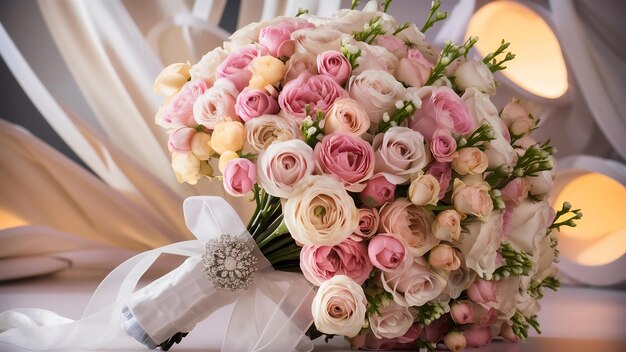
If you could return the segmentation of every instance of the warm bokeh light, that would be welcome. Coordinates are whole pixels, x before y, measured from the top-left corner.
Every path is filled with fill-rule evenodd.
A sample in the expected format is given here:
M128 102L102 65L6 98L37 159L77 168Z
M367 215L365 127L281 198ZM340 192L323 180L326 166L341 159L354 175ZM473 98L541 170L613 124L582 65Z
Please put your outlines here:
M576 208L582 208L583 219L577 222L578 226L573 228L565 227L561 228L561 237L560 246L563 253L580 264L589 265L601 265L609 263L617 259L626 253L626 187L606 175L595 173L588 173L575 178L562 188L555 201L555 208L559 208L564 201L568 201Z
M13 227L25 225L26 221L23 219L7 210L3 209L0 208L0 230Z
M508 49L517 55L515 59L506 63L507 69L503 71L504 75L521 88L538 96L553 99L562 96L568 89L567 71L558 40L552 30L542 17L527 7L518 3L510 1L496 1L487 4L474 14L467 28L467 33L478 36L479 40L475 47L482 56L494 51L499 46L502 39L512 43Z

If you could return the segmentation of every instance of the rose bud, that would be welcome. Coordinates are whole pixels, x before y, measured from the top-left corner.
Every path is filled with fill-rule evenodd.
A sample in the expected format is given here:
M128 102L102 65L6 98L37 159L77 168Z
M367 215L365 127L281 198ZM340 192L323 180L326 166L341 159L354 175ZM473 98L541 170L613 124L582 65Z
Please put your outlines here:
M374 266L384 271L390 271L399 267L404 261L406 253L404 246L401 242L390 234L380 234L373 237L370 241L368 247L368 253L370 260Z
M487 169L489 162L487 155L479 149L474 147L460 149L452 160L452 166L459 174L463 175L470 174L470 175L481 174Z
M391 183L382 175L378 174L369 179L364 189L359 194L359 196L364 205L369 208L377 208L386 203L393 201L396 185Z
M408 193L409 200L415 205L422 206L429 204L436 205L439 197L440 189L439 183L435 177L428 174L420 176L413 180L409 188Z
M445 335L444 340L444 344L450 351L457 352L462 351L466 346L466 338L462 332L455 331L451 331Z
M454 210L450 209L441 212L437 215L433 224L433 233L437 239L444 241L455 241L459 239L461 231L461 214Z
M441 244L436 246L430 251L428 259L431 266L436 269L455 270L459 268L461 263L456 251L453 247L447 245Z
M473 310L471 305L469 301L463 300L465 301L457 301L451 305L450 310L450 314L453 320L458 324L467 324L472 322L473 316Z

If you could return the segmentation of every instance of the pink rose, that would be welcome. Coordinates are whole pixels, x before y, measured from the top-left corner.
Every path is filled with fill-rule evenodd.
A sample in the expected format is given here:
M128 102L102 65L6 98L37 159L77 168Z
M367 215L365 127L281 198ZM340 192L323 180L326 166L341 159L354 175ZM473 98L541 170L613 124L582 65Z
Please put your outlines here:
M291 56L295 49L295 42L291 40L291 34L292 32L290 28L282 23L277 24L279 25L265 27L261 29L259 37L259 43L268 49L270 54L275 57L287 56Z
M466 339L466 343L468 347L481 347L486 345L490 342L492 337L491 332L491 327L484 327L472 326L463 332Z
M430 76L431 71L433 67L432 63L425 59L422 53L416 49L410 49L407 53L407 57L401 59L395 71L395 77L400 81L408 85L415 87L422 87L426 82Z
M488 183L483 181L475 184L466 184L459 179L455 179L452 194L452 200L455 210L468 215L473 215L477 217L482 221L486 221L486 220L492 212L494 207L493 202L490 195L489 196L490 187Z
M170 152L185 153L191 151L191 141L193 137L197 132L196 129L188 127L182 127L175 130L173 130L169 133L168 144L168 148Z
M261 151L257 159L258 175L260 186L269 194L277 197L288 198L291 194L296 184L314 171L313 152L312 148L303 141L298 139L293 139L285 141L279 141L272 143L265 149Z
M282 110L291 116L295 117L300 121L306 117L306 105L310 106L312 115L318 111L327 113L336 99L346 96L346 92L330 77L323 75L319 75L311 76L307 74L303 74L296 79L286 84L279 96L279 104Z
M475 303L472 303L474 313L473 322L476 325L482 327L488 327L497 321L499 314L506 315L506 313L500 311L495 308L491 307L487 308ZM515 303L513 303L513 308L515 307Z
M379 232L398 234L405 242L414 256L422 256L437 244L438 240L434 237L431 230L434 217L433 213L421 207L414 205L405 198L398 198L393 203L387 204L380 210L380 219Z
M504 201L508 206L517 206L524 200L528 197L529 188L525 178L516 178L511 181L504 187L501 190L501 194Z
M343 182L347 190L353 192L360 192L366 187L365 182L372 177L374 168L374 152L371 145L361 138L355 137L345 134L339 134L335 133L324 137L321 142L316 145L313 154L318 172L335 175Z
M452 171L451 167L449 163L433 162L428 167L426 170L426 174L432 175L438 180L440 187L439 199L442 199L444 197L449 186L452 178Z
M425 326L420 336L420 340L424 340L429 342L436 343L440 341L443 337L446 332L450 329L450 324L448 316L445 315Z
M235 105L238 92L233 83L227 79L218 79L213 86L204 92L196 101L193 106L193 114L197 124L199 124L210 130L214 129L219 123L226 121L238 121Z
M239 49L230 54L217 68L217 78L226 78L232 82L238 91L242 91L248 84L252 76L252 72L248 68L249 64L258 56L268 55L269 51L266 47L259 44L250 44Z
M397 37L391 34L383 34L385 35L380 35L376 37L375 41L375 45L383 47L393 54L399 59L404 58L407 54L407 47L404 42L404 41Z
M342 98L335 101L325 117L324 122L324 133L329 134L339 132L359 137L368 131L371 123L367 114L360 105L360 103L350 98Z
M337 245L333 246L327 246L307 245L303 246L300 255L300 267L305 277L312 283L319 286L325 281L337 275L345 275L354 280L357 284L362 285L369 276L372 269L372 264L369 259L367 252L367 246L361 242L356 242L348 238Z
M207 89L207 84L203 81L187 82L173 98L171 98L164 109L160 109L156 117L156 123L165 128L189 127L197 125L194 119L193 107L196 101Z
M419 89L418 94L422 101L422 105L409 121L409 125L412 129L421 133L427 140L431 140L434 133L437 129L445 129L458 134L468 134L475 130L476 123L464 102L451 88L445 86L439 87L428 86Z
M360 199L367 208L377 208L386 203L393 201L396 187L396 185L391 183L381 174L378 174L369 179L364 189L359 194Z
M450 313L452 320L458 324L468 324L472 322L473 318L473 311L472 306L469 301L457 301L451 305L450 309Z
M368 245L368 253L370 260L374 266L384 271L393 271L402 265L405 261L406 252L402 243L397 239L390 235L382 233L377 235L371 239Z
M267 114L273 114L278 113L280 109L276 100L276 99L264 91L255 89L244 89L238 96L236 101L235 110L238 116L245 122L257 117Z
M406 269L395 272L381 272L380 277L383 287L387 292L391 293L395 302L403 306L421 306L430 301L438 297L443 291L447 284L447 280L437 272L430 269L427 263L421 257L415 257L413 262Z
M440 162L451 162L453 159L456 151L457 145L456 141L449 130L441 129L437 129L434 133L430 142L430 149L434 158Z
M359 335L351 339L350 340L350 344L353 349L376 350L411 350L415 349L415 342L422 331L422 328L420 324L414 323L403 336L390 339L384 338L379 339L372 333L368 333L365 335Z
M224 187L227 193L233 196L238 197L246 195L252 188L256 181L256 167L250 160L243 158L239 158L230 161L226 166L223 174L224 178Z
M480 279L482 278L478 278L472 284L467 291L469 298L474 302L478 303L482 305L487 304L491 302L496 302L497 285L495 281Z
M429 158L429 154L424 147L424 138L421 134L406 127L392 127L384 133L376 135L373 142L376 157L375 168L375 173L384 173L384 175L391 183L398 184L404 183L408 180L410 175L416 173L424 168L428 164Z
M360 242L369 238L376 234L378 229L379 221L379 215L377 209L359 208L359 226L357 230L349 237L355 241Z
M351 65L344 55L338 51L333 50L329 50L322 53L317 56L317 66L318 72L331 78L340 85L344 85L350 76L352 71Z
M316 56L308 53L295 53L286 63L286 72L283 81L284 84L296 79L303 73L306 72L312 75L316 75L318 73L317 71Z

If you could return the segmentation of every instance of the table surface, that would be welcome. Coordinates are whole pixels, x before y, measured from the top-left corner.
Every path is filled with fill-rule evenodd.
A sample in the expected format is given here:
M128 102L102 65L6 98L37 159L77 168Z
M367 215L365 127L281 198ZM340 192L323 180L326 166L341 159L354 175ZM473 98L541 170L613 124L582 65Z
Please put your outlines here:
M620 352L626 351L626 291L575 287L563 287L556 295L549 290L544 298L539 318L543 333L540 337L533 335L524 343L514 344L495 340L491 345L478 349L467 349L467 351L502 352L558 351L585 352L591 351ZM70 269L54 275L0 283L0 311L20 307L34 307L48 309L70 318L78 318L105 273ZM174 352L197 351L218 351L226 328L231 307L224 307L197 326L180 344L171 348ZM317 351L350 351L347 342L341 338L335 338L326 343L321 339L315 340ZM12 347L0 344L0 351L19 351ZM139 344L136 350L147 350Z

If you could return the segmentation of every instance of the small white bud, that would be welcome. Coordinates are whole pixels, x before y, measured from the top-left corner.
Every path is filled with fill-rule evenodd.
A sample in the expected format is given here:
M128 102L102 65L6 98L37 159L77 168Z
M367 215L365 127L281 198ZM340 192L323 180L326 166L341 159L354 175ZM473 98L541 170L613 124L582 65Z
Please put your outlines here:
M450 58L447 56L446 56L441 59L441 63L444 65L448 65L450 62Z
M386 112L385 112L382 117L382 120L385 122L389 122L390 118L389 114Z
M392 127L397 127L397 122L395 121L391 121L390 124Z
M317 129L316 127L312 126L311 127L307 129L307 135L310 136L311 136L316 133Z
M399 100L395 102L395 106L397 109L401 109L404 105L404 102L400 100Z

